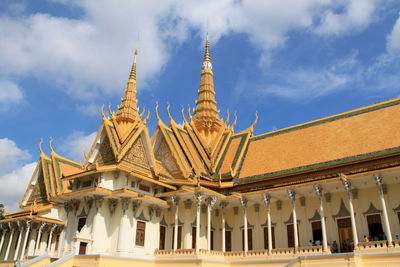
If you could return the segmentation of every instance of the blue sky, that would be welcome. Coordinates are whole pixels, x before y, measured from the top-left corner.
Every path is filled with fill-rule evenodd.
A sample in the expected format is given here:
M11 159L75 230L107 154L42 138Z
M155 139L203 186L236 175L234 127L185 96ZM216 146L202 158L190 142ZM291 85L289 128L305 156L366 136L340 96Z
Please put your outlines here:
M393 0L303 0L257 1L233 0L179 1L175 0L157 1L78 1L72 0L20 1L2 0L0 4L0 139L0 200L12 210L17 209L17 202L21 199L39 156L38 143L44 138L43 150L50 155L48 144L50 137L54 138L53 147L57 153L77 161L82 159L85 145L88 150L101 123L101 106L111 104L115 112L123 94L132 62L134 49L139 35L139 50L137 70L137 84L139 107L152 110L148 126L152 136L157 123L154 113L156 100L160 105L160 116L167 123L166 104L171 103L171 113L177 123L181 122L181 106L194 105L199 85L207 25L210 37L216 96L221 117L226 118L226 110L237 111L238 121L235 130L240 131L252 125L256 110L260 116L254 134L260 134L372 104L400 96L400 2Z

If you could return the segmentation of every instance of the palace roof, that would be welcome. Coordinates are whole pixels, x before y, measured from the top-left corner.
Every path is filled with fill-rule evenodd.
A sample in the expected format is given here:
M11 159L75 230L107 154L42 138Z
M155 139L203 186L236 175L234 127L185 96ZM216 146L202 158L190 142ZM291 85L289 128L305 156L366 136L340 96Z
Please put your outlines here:
M336 169L364 162L371 162L371 168L377 168L372 162L378 159L400 155L400 98L395 99L284 129L254 136L253 130L257 122L257 112L254 122L245 130L235 134L234 128L237 118L235 113L233 124L229 125L229 111L225 122L220 118L215 95L208 36L202 68L198 98L193 114L188 109L188 121L182 106L183 125L178 125L171 116L168 107L169 127L160 119L157 103L155 113L158 120L158 126L151 140L146 124L149 115L143 120L144 111L139 115L136 96L136 58L138 53L136 48L132 68L122 100L117 112L113 113L110 105L108 118L102 110L103 120L95 140L84 164L80 164L57 155L51 146L51 157L47 157L41 150L41 156L20 206L26 207L39 204L45 206L50 204L51 200L72 194L71 185L75 180L91 177L95 174L118 171L169 190L179 190L188 186L201 188L228 195L240 192L241 185L258 184L253 188L245 190L262 190L261 182L269 181L268 186L282 184L280 178L291 177L292 181L301 182L304 176L314 175L322 170L331 170L331 175L339 175ZM168 192L157 194L162 197ZM98 183L93 182L97 188Z

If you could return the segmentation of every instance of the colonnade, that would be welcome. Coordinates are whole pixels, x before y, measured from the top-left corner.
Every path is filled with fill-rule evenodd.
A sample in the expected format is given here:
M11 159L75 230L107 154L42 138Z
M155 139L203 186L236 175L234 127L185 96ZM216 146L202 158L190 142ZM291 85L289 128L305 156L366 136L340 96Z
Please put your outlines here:
M52 246L54 237L54 234L60 230L62 226L55 224L44 222L34 222L29 219L26 220L22 220L10 221L2 223L0 222L0 226L2 231L2 235L0 241L0 254L1 256L5 250L4 256L0 259L6 261L10 261L23 260L27 255L28 242L33 238L32 232L33 224L37 225L37 234L34 245L32 255L28 256L35 256L39 254L41 250L41 242L42 236L44 232L48 232L48 241L45 248L46 252L51 252L53 248ZM15 240L15 249L12 257L12 245Z
M195 191L194 196L196 204L196 252L199 252L200 246L200 209L203 199L207 206L207 250L211 251L211 213L218 199L216 196L209 196L204 199L205 194L200 191ZM354 247L356 248L359 243L352 196L352 186L350 181L342 174L341 180L347 196L353 237ZM313 188L318 199L322 238L321 243L323 251L328 252L328 245L326 223L323 200L323 187L320 185L314 185ZM384 194L382 177L379 175L375 175L374 178L378 188L380 201L382 206L383 224L384 229L387 234L388 245L392 247L392 236ZM288 189L287 192L288 199L290 200L292 211L292 218L294 237L294 249L298 252L299 246L299 241L296 208L296 189ZM265 193L262 196L267 212L268 242L268 251L271 252L273 247L272 237L271 198L271 194ZM243 235L244 253L248 252L248 223L247 216L248 200L245 196L238 199L243 209ZM171 199L175 210L175 224L173 250L177 250L178 246L178 229L179 197L174 195ZM220 203L222 214L222 229L222 252L226 251L225 237L226 213L226 209L229 203L223 199Z

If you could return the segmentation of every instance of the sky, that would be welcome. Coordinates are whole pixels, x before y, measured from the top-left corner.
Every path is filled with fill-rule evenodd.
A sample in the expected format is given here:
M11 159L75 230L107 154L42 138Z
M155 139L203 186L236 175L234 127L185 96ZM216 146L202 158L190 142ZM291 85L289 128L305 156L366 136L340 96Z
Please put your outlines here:
M181 1L175 0L154 1L60 0L26 1L20 0L0 0L0 203L4 203L10 212L17 210L40 155L38 145L43 137L43 151L50 156L49 141L52 136L54 152L78 162L83 160L84 147L89 150L102 121L101 105L116 111L124 92L132 63L135 47L138 42L137 75L138 108L151 111L148 127L152 137L157 125L154 109L157 101L161 119L168 125L166 107L169 102L171 114L177 123L182 123L181 106L187 111L189 105L193 108L197 96L206 35L208 30L216 96L221 118L225 119L229 108L232 123L233 112L237 111L236 133L246 129L252 124L258 110L258 122L254 130L255 135L276 130L387 100L400 97L400 0L272 0L268 1L228 0Z

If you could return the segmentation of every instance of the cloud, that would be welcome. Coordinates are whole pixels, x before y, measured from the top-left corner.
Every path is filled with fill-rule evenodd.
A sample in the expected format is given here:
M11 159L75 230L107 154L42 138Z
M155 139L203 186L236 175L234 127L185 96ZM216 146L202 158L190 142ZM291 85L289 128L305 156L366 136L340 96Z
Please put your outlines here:
M11 81L7 80L0 79L0 110L4 111L5 110L9 109L11 105L20 103L23 98L23 94L19 86L15 83Z
M31 156L28 151L19 149L15 142L7 138L3 138L1 139L0 140L0 175L1 175L15 168L21 164L21 162L23 162L30 159L32 157Z
M400 14L399 12L399 17L396 21L394 26L391 32L387 37L387 43L386 48L389 54L394 56L395 55L399 56L400 54Z
M359 81L362 74L362 71L357 60L357 51L354 51L346 57L340 59L328 66L320 69L310 68L303 68L299 69L295 68L271 70L262 84L268 84L268 87L258 86L257 94L270 94L289 99L310 99L322 96L338 90L341 90L351 83L355 83Z
M322 34L331 34L338 35L345 34L351 32L355 30L357 31L362 30L366 27L373 21L373 17L375 9L375 0L352 0L350 1L338 1L337 4L336 9L329 9L324 12L321 20L321 24L315 28L315 32Z
M86 147L86 153L88 154L92 146L96 136L98 132L94 132L87 135L80 131L75 131L65 138L60 140L61 142L60 146L59 146L63 156L75 161L78 162L82 161L83 162L85 161L84 154L84 150Z
M0 179L1 197L0 202L8 207L9 211L18 209L18 202L24 193L35 168L36 164L35 162L25 164L26 160L30 160L31 156L28 151L19 149L15 142L7 138L2 138L0 141Z
M25 192L31 178L35 169L37 163L33 162L21 166L16 168L12 171L0 176L0 180L1 196L0 202L4 204L7 208L8 212L15 211L19 209L19 202L22 198Z
M0 17L0 70L3 75L21 77L34 76L53 84L84 103L114 94L121 95L132 63L134 45L140 31L140 43L138 61L138 90L146 89L162 70L175 48L188 40L193 31L205 36L206 21L209 21L210 36L215 43L222 36L234 33L244 33L260 54L260 62L269 62L272 51L285 45L291 31L296 30L314 30L319 33L339 35L353 29L363 29L370 23L376 8L375 1L369 0L338 1L322 0L243 1L227 0L186 1L168 0L159 2L151 1L134 1L116 2L103 0L93 1L57 1L57 4L79 9L83 14L79 17L70 18L41 13L27 14L23 6L17 9L23 13L16 16L11 12Z

